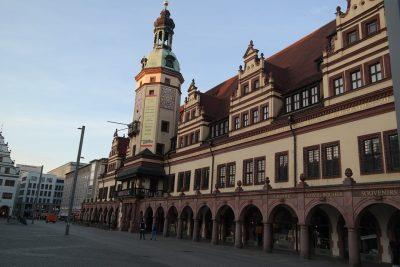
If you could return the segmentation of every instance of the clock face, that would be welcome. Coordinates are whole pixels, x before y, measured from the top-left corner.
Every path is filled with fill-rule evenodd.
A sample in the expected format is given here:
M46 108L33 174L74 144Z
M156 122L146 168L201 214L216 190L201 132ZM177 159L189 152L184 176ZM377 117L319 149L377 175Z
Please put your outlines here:
M160 107L166 109L170 110L174 110L175 106L175 89L167 87L162 87L160 101Z

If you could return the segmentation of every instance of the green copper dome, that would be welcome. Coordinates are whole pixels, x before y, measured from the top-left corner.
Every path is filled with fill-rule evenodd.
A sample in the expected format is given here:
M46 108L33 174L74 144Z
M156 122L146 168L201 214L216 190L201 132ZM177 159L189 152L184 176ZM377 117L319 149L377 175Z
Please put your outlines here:
M145 65L144 68L149 68L162 67L173 70L179 72L180 72L180 68L179 63L175 55L171 50L163 48L164 49L156 48L152 50L152 52L147 56L147 60Z

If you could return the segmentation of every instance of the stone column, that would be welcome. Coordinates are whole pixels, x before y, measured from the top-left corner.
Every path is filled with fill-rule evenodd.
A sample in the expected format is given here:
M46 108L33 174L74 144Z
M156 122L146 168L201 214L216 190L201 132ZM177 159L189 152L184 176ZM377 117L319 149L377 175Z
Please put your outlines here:
M240 221L236 221L235 226L235 247L237 248L241 248L243 247L242 238L242 222Z
M360 257L359 250L358 237L358 233L357 229L353 228L348 228L348 238L349 258L349 265L352 267L356 267L360 266Z
M300 256L303 258L308 259L309 257L309 229L308 225L300 225Z
M270 223L264 223L263 234L263 250L266 252L272 252L272 224Z
M182 239L182 219L180 218L178 218L177 234L176 238L177 237L178 239Z
M168 217L166 217L164 221L163 230L163 237L168 237L168 223L169 225Z
M218 243L218 221L214 219L213 222L212 234L212 238L211 242L213 245L217 245Z
M204 214L202 218L202 223L201 232L201 236L204 240L206 237L206 215Z
M198 242L199 240L199 224L200 220L198 219L194 219L193 235L193 241Z

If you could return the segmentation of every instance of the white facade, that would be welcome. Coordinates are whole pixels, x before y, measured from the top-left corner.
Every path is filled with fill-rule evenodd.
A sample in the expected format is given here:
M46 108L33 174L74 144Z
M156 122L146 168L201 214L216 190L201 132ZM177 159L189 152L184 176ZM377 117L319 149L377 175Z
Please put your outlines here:
M38 209L40 208L42 213L45 212L52 212L58 213L59 211L62 197L62 193L64 188L64 182L65 181L54 175L44 174L43 175L39 186L39 182L40 172L22 172L21 177L17 199L17 208L20 214L32 215L32 209L37 198ZM38 188L41 188L37 194Z
M80 211L82 202L86 200L95 199L97 194L98 190L99 177L104 173L107 165L107 159L98 159L92 161L85 166L79 168L78 172L78 176L76 186L72 212L75 213ZM72 172L66 174L64 181L64 188L62 200L61 205L61 216L67 216L70 200L73 183L74 175L74 171L70 171Z
M16 191L18 183L19 174L19 170L14 164L10 156L11 153L8 147L8 143L5 143L4 138L0 131L0 217L4 217L12 214L15 201Z

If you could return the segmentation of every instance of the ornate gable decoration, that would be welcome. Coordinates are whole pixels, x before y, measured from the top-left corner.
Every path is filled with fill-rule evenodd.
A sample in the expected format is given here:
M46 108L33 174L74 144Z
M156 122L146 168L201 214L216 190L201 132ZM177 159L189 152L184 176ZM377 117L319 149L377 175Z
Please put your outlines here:
M254 44L252 40L251 40L245 53L243 57L243 58L245 61L250 60L250 57L254 57L258 56L258 54L259 50L254 48Z
M339 5L337 8L337 13L336 13L339 18L341 23L345 22L362 13L377 5L378 4L382 4L383 6L383 0L347 0L347 8L346 12L342 12L341 8Z

